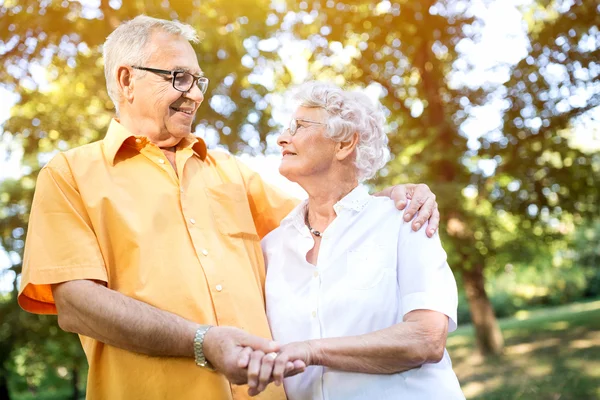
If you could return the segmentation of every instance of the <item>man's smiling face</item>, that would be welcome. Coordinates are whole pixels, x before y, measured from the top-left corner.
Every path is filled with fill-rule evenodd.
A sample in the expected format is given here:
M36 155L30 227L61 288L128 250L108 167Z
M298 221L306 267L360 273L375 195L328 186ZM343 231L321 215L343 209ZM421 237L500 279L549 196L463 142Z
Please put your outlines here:
M163 138L169 136L177 138L183 138L191 133L192 125L196 112L204 97L201 91L195 83L188 92L183 93L173 88L172 77L166 74L158 74L146 71L142 77L136 77L136 81L131 111L136 115L136 119L144 121L142 125L147 129L151 127L153 133ZM203 75L198 63L197 57L190 43L184 38L161 31L157 31L152 34L148 47L151 56L143 67L168 70L180 70L188 72L196 76Z

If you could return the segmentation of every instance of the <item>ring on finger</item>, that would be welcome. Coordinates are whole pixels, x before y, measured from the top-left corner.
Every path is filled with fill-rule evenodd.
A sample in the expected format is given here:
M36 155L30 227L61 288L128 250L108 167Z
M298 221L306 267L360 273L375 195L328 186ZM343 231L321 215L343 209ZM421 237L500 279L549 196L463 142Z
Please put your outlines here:
M277 353L273 352L266 354L266 358L267 357L271 360L275 360L277 357Z

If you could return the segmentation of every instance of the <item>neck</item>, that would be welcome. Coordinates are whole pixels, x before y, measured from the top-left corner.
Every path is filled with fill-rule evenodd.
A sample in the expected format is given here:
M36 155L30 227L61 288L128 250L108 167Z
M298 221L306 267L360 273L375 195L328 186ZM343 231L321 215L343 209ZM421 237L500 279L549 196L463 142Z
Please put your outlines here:
M137 118L125 112L120 114L118 120L127 130L137 136L143 136L147 137L149 141L153 143L158 147L164 150L172 148L178 144L183 139L174 137L167 133L162 133L151 123L149 123L142 118Z
M327 227L337 216L334 210L333 206L355 188L357 187L358 181L355 174L345 174L348 176L329 177L312 180L311 182L303 182L301 185L308 194L308 217L311 227L321 232L325 230Z

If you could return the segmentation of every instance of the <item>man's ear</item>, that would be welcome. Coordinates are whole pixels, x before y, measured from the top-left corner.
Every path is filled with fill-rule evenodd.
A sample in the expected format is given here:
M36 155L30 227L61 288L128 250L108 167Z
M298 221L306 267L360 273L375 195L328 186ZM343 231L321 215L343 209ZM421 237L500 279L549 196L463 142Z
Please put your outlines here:
M351 155L354 151L358 143L359 137L358 132L355 132L349 140L336 143L336 158L338 161L342 161Z
M118 89L121 94L123 100L129 102L133 101L133 91L134 87L135 79L133 79L133 72L130 67L125 66L121 66L117 68L116 76Z

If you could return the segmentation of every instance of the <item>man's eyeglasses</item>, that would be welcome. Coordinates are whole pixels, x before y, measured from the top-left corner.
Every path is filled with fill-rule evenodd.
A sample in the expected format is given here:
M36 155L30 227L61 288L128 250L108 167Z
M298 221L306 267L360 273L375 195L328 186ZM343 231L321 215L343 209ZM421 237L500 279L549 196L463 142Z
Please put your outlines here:
M209 81L208 78L201 76L195 76L189 72L178 70L166 70L151 68L136 66L132 66L132 68L151 72L159 74L168 75L172 76L172 82L173 88L181 92L188 92L192 88L194 84L197 84L203 94L206 93Z
M290 135L293 136L295 135L299 127L298 121L304 122L305 123L309 123L313 124L326 126L327 124L325 123L314 121L298 118L293 118L290 122L289 127L286 129L288 130Z

